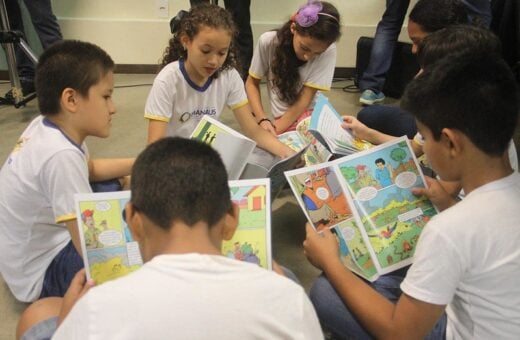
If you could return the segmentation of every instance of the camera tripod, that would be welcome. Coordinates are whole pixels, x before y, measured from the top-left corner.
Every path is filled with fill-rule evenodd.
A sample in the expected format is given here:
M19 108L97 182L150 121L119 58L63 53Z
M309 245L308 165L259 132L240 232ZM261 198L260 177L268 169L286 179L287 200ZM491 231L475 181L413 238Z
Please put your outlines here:
M23 106L29 101L36 97L36 93L24 94L22 89L20 80L17 71L17 65L14 46L17 45L35 65L38 63L38 58L30 48L23 38L23 33L18 31L12 31L10 28L5 1L6 0L1 0L0 9L1 25L0 38L0 42L4 48L7 62L9 76L10 80L13 99L0 97L0 105L12 105L16 108Z

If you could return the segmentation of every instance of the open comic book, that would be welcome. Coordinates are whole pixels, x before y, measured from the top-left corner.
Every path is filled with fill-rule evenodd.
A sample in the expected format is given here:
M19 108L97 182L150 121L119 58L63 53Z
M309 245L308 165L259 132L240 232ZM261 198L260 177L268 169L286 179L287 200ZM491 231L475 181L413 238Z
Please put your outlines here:
M123 217L125 204L130 200L130 191L81 194L75 194L75 202L77 217L77 221L87 278L92 279L98 284L118 278L140 268L142 261L137 242L133 239L130 231ZM255 263L267 269L272 269L271 242L271 202L268 198L270 194L269 179L229 181L231 199L238 205L240 213L238 228L232 240L223 242L222 251L224 255L245 261Z
M341 117L323 94L319 94L317 98L311 117L310 123L308 129L315 137L319 141L333 154L342 155L348 155L360 151L369 149L372 144L355 137L347 130L341 127L342 121Z
M322 163L327 161L332 157L332 153L309 132L309 124L312 117L307 117L298 123L296 127L296 131L289 131L279 135L278 139L291 148L296 151L300 151L302 148L307 147L303 155L303 159L306 165L310 165Z
M283 172L293 169L302 162L302 155L306 152L308 145L302 145L298 152L289 157L282 159L260 148L255 148L249 158L244 170L239 179L269 178L271 185L271 194L270 198L272 202L283 189L287 182Z
M424 178L406 137L402 137L391 142L374 147L369 150L343 157L330 162L290 171L285 174L296 197L309 222L318 232L328 228L335 232L339 241L342 262L352 271L372 282L382 275L411 264L417 242L423 227L436 212L432 203L425 197L417 197L411 193L412 187L425 187Z
M243 135L208 115L204 115L189 138L198 140L210 145L218 151L227 169L229 179L234 180L239 178L244 168L251 153L256 146L256 142Z
M142 261L137 242L133 239L130 231L123 217L123 210L130 197L130 191L81 194L75 195L77 221L81 243L83 256L87 274L87 278L92 279L98 284L123 276L137 269L142 265Z
M231 195L231 199L239 208L239 225L232 239L222 243L222 252L225 256L248 262L255 263L264 268L271 270L272 268L271 235L271 208L269 179L264 178L262 179L229 181Z

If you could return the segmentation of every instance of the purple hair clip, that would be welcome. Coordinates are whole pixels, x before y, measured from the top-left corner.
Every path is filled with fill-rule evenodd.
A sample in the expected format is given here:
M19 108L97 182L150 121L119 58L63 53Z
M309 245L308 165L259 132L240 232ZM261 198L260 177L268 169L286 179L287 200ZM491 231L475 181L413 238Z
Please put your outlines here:
M300 26L305 27L309 27L315 24L318 20L319 14L323 7L322 6L321 2L314 0L309 0L307 4L300 7L297 13L296 12L295 20Z

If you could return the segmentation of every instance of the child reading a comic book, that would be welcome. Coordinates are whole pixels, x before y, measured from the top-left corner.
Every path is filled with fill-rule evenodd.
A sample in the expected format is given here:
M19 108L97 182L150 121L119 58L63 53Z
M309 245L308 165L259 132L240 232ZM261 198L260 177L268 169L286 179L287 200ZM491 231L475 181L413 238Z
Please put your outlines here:
M238 208L231 200L226 170L217 152L207 145L193 140L169 137L151 144L137 159L133 169L131 183L132 193L130 202L126 205L126 220L139 247L145 263L142 268L121 278L93 287L91 282L86 281L84 271L77 275L61 306L62 300L41 300L22 316L17 333L33 332L35 323L60 315L60 325L52 339L73 339L90 337L132 339L249 339L261 336L267 339L324 339L314 310L304 290L294 282L274 272L260 268L257 264L238 261L221 254L221 242L231 238L237 226ZM245 246L244 253L252 251Z
M0 172L0 271L11 291L18 300L28 302L47 296L63 296L76 272L83 267L77 230L73 194L83 192L92 192L89 181L101 181L129 175L134 159L89 159L88 150L85 143L86 136L108 137L115 108L112 99L114 83L113 75L114 63L107 53L93 44L77 41L64 41L50 47L40 57L36 72L36 84L40 113L29 125L21 136Z
M478 53L488 51L500 53L500 42L496 36L490 31L485 29L467 25L459 25L442 29L425 37L418 45L418 59L422 69L426 70L436 61L450 54L463 52L474 53ZM366 140L377 145L398 138L384 133L368 127L355 117L351 116L343 116L344 121L343 127L351 130L356 137ZM518 161L516 148L512 140L511 140L507 155L513 169L518 170ZM417 133L411 141L412 148L417 156L423 155L422 146L424 142L420 133ZM461 188L459 183L448 183L444 182L444 187L452 193L455 198L459 193Z
M226 105L232 109L235 117L245 135L252 139L262 148L282 158L291 155L295 152L257 125L252 115L241 77L236 69L235 52L233 38L236 33L231 14L220 6L207 4L193 7L180 21L179 30L174 33L165 52L160 71L155 79L145 105L145 116L148 120L148 144L165 136L189 137L202 117L208 115L218 119Z
M447 339L516 339L520 333L520 286L517 279L520 275L520 214L520 174L512 170L505 156L518 119L519 101L518 88L510 69L497 53L462 53L445 57L426 70L409 84L403 98L403 107L415 115L418 127L425 141L423 149L433 168L443 180L460 181L466 194L464 199L432 218L426 225L419 239L414 261L401 285L403 293L394 304L345 268L339 259L337 241L328 229L320 234L308 226L304 247L308 259L325 273L315 283L311 291L311 297L323 325L342 336L359 339L370 338L413 339L426 337L443 338L444 332L439 325L432 330L445 310L448 317L445 335ZM425 193L429 196L441 194L438 183L432 180L429 189L418 190L418 194Z
M274 134L280 134L286 131L295 130L298 122L309 116L312 111L314 98L317 92L330 90L336 61L336 42L341 35L340 14L334 5L326 1L308 0L306 4L302 5L281 28L264 33L260 36L258 44L254 51L253 57L246 82L246 91L258 124L263 128ZM271 113L274 117L274 121L269 118L268 111L264 107L261 99L260 82L265 76L269 95Z

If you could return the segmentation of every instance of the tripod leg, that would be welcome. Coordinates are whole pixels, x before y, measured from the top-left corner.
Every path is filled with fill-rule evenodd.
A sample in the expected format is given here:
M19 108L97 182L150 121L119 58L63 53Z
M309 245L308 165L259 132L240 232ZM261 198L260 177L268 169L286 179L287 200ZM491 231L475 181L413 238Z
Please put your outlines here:
M24 39L20 38L20 47L23 52L24 52L34 65L36 65L38 62L38 58L35 53L31 50L29 46L25 41Z

